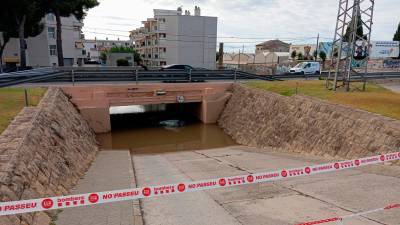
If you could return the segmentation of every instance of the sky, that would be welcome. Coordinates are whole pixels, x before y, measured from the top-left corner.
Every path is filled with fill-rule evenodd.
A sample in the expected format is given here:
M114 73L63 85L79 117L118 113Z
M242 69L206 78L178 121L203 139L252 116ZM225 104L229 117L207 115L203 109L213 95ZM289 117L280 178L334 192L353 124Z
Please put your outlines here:
M87 39L106 39L104 38L128 40L129 31L141 26L141 21L153 17L153 9L175 9L180 6L185 10L190 10L193 15L194 6L200 6L204 16L218 16L218 42L225 42L225 51L236 52L243 48L248 52L253 51L255 44L272 39L280 39L289 43L299 44L308 43L316 43L316 38L319 32L322 41L328 41L333 39L339 0L200 0L194 1L184 0L99 0L100 5L95 8L89 10L84 21L85 26L83 30ZM372 40L391 40L400 21L400 13L398 13L400 6L400 0L375 0L374 22L372 36Z

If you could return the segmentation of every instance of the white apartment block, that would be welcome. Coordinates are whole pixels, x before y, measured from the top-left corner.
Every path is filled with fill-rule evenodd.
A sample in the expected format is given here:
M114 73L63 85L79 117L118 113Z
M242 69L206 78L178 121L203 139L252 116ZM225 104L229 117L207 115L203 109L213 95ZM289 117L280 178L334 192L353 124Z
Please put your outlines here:
M201 16L200 8L196 7L193 17L187 9L183 15L181 7L176 10L170 10L154 9L154 18L150 18L142 22L144 26L130 32L130 38L135 43L135 47L141 55L145 65L155 67L172 64L186 64L194 67L198 67L210 69L215 69L216 63L217 33L217 17L213 17Z
M44 30L38 36L27 38L26 43L27 66L40 67L57 66L58 64L56 45L56 22L54 14L47 14L43 19ZM86 54L83 44L83 35L81 30L84 25L73 16L61 18L62 26L62 39L64 62L64 66L71 66L82 65L84 59ZM19 40L13 37L6 46L3 58L4 63L19 63Z

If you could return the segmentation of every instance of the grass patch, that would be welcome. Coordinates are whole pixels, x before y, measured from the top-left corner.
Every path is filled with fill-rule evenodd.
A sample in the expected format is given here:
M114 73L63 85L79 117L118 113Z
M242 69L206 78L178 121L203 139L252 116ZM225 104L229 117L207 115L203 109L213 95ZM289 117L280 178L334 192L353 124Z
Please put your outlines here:
M358 90L347 93L342 90L334 91L327 90L325 87L325 81L316 80L308 81L300 81L290 80L288 81L267 82L261 81L257 81L245 83L249 86L274 92L286 96L291 96L296 94L300 94L314 97L345 105L352 107L379 114L400 120L400 94L386 89L378 85L372 83L368 83L365 92L360 91ZM362 86L362 83L354 83L353 85L361 90Z
M22 109L25 105L24 88L0 88L0 134L6 129L9 124L13 119ZM44 88L28 88L28 97L30 106L36 106L47 90Z

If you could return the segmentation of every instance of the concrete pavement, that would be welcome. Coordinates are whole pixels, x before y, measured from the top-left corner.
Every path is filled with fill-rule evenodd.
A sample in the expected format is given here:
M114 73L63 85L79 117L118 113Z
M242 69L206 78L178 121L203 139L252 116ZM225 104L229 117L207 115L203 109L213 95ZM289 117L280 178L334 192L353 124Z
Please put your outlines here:
M142 225L198 225L237 225L241 224L258 225L292 225L297 223L347 215L382 207L399 201L400 183L400 166L379 165L332 173L303 177L270 183L255 184L146 199L138 201L131 201L77 208L65 209L58 215L57 225L122 225L127 224ZM264 150L239 146L218 149L152 154L130 155L129 151L106 151L100 152L90 169L72 193L82 193L173 183L266 171L323 163L334 159L324 159L317 156L268 152ZM343 221L345 225L400 225L400 209L394 209L389 211L375 213ZM333 222L326 225L338 225Z
M398 202L400 189L400 168L396 166L374 166L366 168L292 179L287 181L233 187L143 200L141 205L145 224L181 225L188 224L246 224L287 225L313 220L345 215L382 207L388 204ZM152 155L136 155L132 156L138 186L174 183L182 181L203 179L280 169L325 162L326 160L315 157L302 155L275 153L270 153L247 147L238 146L211 150L181 152ZM400 210L393 210L373 214L345 221L344 225L400 225Z
M123 151L103 151L98 153L97 157L86 174L79 182L71 194L77 194L111 190L125 189L133 187L136 187L129 150ZM105 204L65 209L58 215L58 218L55 224L60 225L142 225L142 219L138 201L127 201L110 204Z

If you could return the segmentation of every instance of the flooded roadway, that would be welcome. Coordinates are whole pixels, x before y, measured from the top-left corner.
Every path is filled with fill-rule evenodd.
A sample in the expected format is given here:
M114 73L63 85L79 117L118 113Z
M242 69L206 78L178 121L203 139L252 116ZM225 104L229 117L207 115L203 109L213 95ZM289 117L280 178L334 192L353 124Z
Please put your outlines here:
M156 153L180 151L191 150L197 150L217 148L235 145L235 142L227 135L215 124L208 125L197 122L188 124L182 127L151 127L129 128L118 129L114 130L110 133L97 135L103 150L113 150L129 149L133 153Z

